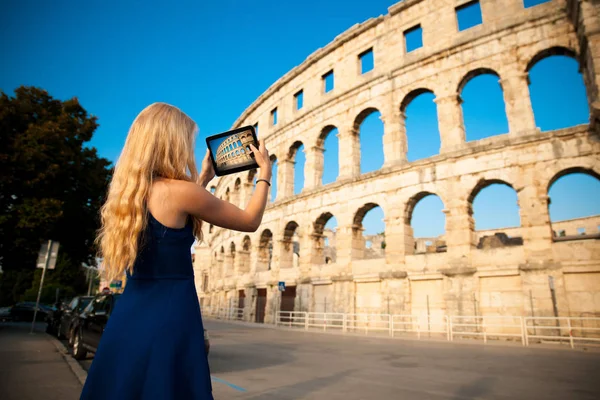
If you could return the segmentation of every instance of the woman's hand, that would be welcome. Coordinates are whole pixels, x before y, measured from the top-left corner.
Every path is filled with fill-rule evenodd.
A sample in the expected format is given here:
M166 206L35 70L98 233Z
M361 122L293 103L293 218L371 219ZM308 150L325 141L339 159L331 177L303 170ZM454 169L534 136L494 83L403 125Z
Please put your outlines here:
M209 150L207 149L205 156L202 162L200 175L199 174L197 183L205 188L208 184L215 176L215 172L210 157Z
M259 150L253 144L249 144L251 150L254 155L254 158L260 169L259 174L259 178L268 180L270 182L272 174L272 163L267 149L264 143L264 139L259 140Z

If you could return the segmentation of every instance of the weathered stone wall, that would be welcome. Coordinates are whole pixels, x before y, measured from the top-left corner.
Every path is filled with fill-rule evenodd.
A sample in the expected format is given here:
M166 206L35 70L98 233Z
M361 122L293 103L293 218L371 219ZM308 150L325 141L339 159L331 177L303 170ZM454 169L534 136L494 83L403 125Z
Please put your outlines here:
M208 290L198 286L199 296L213 306L226 305L233 289L246 289L248 318L254 318L256 301L247 300L260 288L267 288L266 322L271 320L279 302L278 281L297 287L295 309L334 312L372 312L431 315L428 323L436 324L445 315L554 315L548 276L553 278L559 315L596 315L600 310L600 286L588 283L600 280L600 243L597 239L557 241L554 237L548 211L548 188L565 173L581 171L600 177L600 140L593 119L598 106L599 69L598 2L555 0L525 10L522 0L481 0L483 24L458 33L454 8L466 1L428 0L406 0L391 7L387 15L354 26L277 81L242 114L233 127L258 124L258 132L278 161L278 191L276 201L268 205L260 229L250 235L214 227L210 233L205 229L205 243L198 247L195 264L197 275L209 274ZM529 95L528 72L534 62L550 54L573 54L580 62L592 113L592 124L542 133L536 126ZM509 133L467 143L459 93L467 80L483 72L497 73L504 95ZM473 228L472 201L480 190L498 181L509 185L517 192L521 225L518 229L521 245L478 247L480 233ZM426 90L435 94L441 140L440 155L408 163L404 109L411 99ZM430 192L441 197L446 218L445 251L417 254L410 221L415 203ZM379 170L360 175L360 149L357 126L371 110L379 110L384 126L384 166ZM361 218L377 204L385 215L385 250L380 258L365 258ZM254 172L223 177L216 181L216 194L244 208L251 194ZM324 137L335 126L339 137L339 177L335 182L321 186ZM300 141L306 147L305 187L300 194L293 195L294 157ZM332 215L337 219L335 261L326 264L323 226ZM419 24L423 29L423 48L406 53L403 32ZM371 47L374 53L375 69L360 75L357 55ZM294 268L289 244L291 232L298 234L300 264ZM324 94L322 76L333 69L336 88ZM295 111L292 95L302 89L304 93L304 108ZM269 118L274 107L278 109L278 123L274 126ZM228 249L236 248L235 262L227 258ZM574 26L577 21L584 21L584 28Z

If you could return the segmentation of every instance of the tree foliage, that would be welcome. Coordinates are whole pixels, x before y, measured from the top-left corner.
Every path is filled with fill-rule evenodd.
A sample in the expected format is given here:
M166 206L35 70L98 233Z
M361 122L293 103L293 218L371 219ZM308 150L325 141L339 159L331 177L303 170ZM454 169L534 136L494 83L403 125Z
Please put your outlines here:
M55 100L44 90L33 87L18 87L13 98L0 91L0 262L3 272L0 276L0 305L8 304L21 300L26 290L38 287L39 283L33 281L36 259L42 241L50 239L61 242L56 270L47 272L48 285L80 292L86 289L85 276L81 268L82 263L95 264L94 240L99 224L99 212L111 174L111 166L109 161L98 156L95 148L86 147L98 125L97 118L89 115L76 98L65 101Z

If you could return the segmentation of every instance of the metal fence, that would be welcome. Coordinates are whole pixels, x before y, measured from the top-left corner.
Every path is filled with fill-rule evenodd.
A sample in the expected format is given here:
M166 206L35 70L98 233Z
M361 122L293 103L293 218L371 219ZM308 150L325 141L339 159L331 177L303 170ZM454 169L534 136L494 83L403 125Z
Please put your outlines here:
M433 320L427 315L399 315L367 313L337 313L290 311L277 311L274 325L307 330L338 331L344 333L356 333L368 335L386 335L391 337L442 338L453 342L456 338L481 340L485 341L505 339L521 342L524 347L534 343L553 342L568 344L572 349L579 345L600 345L600 318L578 317L532 317L510 316L445 316ZM204 307L203 316L219 319L247 321L244 308L216 308Z

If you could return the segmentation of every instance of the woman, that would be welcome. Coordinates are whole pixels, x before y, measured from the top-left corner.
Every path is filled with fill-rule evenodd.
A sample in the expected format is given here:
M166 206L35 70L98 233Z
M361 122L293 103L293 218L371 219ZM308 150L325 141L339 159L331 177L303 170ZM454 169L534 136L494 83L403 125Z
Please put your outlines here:
M163 103L155 103L143 110L133 122L116 166L106 201L101 211L102 225L98 238L104 269L108 279L119 279L127 273L127 283L104 332L81 395L81 399L213 399L209 368L203 340L203 325L195 286L190 250L195 238L201 240L201 225L203 221L228 229L246 232L256 231L261 223L271 179L271 165L268 152L262 139L258 149L250 147L260 168L255 190L245 211L212 195L204 188L215 175L207 152L198 176L194 155L194 145L197 128L195 123L179 109Z

